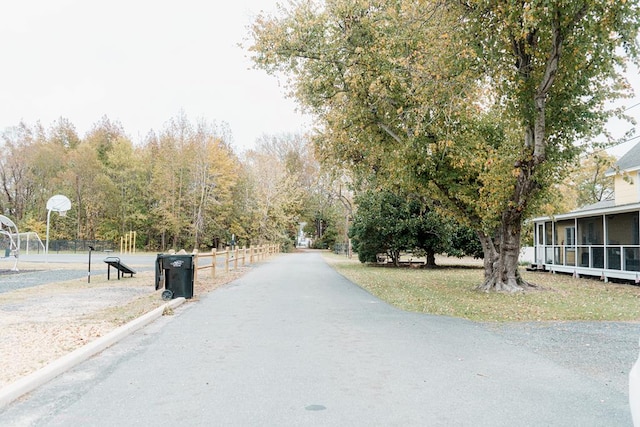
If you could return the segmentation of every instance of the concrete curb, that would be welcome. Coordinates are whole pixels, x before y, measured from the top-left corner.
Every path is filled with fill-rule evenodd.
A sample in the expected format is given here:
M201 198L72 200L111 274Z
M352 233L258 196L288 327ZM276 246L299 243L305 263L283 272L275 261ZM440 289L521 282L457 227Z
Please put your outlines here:
M105 349L132 333L159 318L167 308L174 309L186 301L181 297L171 301L120 327L76 350L56 360L35 372L14 382L0 390L0 409L22 396L32 391Z

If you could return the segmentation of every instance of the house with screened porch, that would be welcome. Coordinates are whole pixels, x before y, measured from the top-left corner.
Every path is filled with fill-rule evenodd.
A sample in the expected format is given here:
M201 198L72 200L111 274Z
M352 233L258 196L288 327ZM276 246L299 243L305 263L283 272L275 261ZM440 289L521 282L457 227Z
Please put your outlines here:
M579 275L597 276L606 281L611 278L630 280L640 283L640 229L639 225L640 205L640 144L636 144L629 152L619 159L615 166L606 175L614 177L614 198L581 208L571 212L550 217L534 218L534 268L550 271Z

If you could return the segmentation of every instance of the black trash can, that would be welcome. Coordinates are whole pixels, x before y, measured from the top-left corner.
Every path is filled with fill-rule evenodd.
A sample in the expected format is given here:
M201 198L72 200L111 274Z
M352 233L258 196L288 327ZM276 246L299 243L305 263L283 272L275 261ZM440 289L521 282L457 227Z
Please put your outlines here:
M164 282L165 291L162 294L162 299L167 300L182 297L189 299L193 297L194 281L194 268L193 255L158 254L156 261L156 289L160 288Z

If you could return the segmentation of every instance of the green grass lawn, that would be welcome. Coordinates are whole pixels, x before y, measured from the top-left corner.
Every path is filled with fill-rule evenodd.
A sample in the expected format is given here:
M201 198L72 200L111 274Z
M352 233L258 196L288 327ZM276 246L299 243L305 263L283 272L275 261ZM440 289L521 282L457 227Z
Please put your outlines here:
M403 310L440 315L459 317L477 321L640 321L640 286L609 283L591 279L577 279L567 275L522 271L524 279L541 286L542 290L513 294L477 292L474 288L483 280L483 269L476 264L459 261L461 265L456 265L456 259L446 259L441 262L449 265L434 269L385 268L360 264L356 257L350 260L344 257L325 252L325 259L341 274L378 297Z

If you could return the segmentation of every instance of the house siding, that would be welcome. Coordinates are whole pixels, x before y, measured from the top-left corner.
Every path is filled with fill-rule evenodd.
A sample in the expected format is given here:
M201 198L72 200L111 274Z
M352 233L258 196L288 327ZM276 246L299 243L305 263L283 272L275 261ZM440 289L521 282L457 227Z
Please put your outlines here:
M638 182L638 172L636 172L627 175L625 179L621 174L616 174L614 183L615 191L615 205L621 205L633 203L638 203L640 194Z

